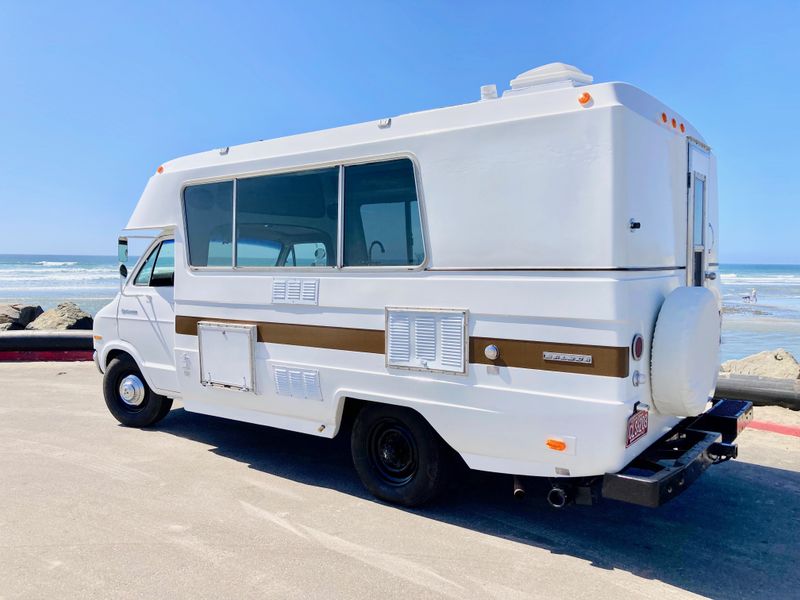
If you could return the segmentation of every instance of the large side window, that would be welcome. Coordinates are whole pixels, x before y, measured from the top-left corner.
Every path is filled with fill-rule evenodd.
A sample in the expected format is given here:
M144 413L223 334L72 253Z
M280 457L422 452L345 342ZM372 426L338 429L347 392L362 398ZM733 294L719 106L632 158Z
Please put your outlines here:
M411 266L423 264L424 251L413 165L408 158L390 161L350 166L345 168L344 220L344 266Z
M231 266L233 262L232 231L233 203L233 181L204 184L187 187L184 192L184 205L187 234L189 264L193 266Z
M236 203L236 262L238 266L336 266L338 207L338 167L308 171L248 178L237 180Z
M165 240L154 249L150 253L139 272L138 272L134 281L134 286L171 287L174 285L174 244L173 240Z

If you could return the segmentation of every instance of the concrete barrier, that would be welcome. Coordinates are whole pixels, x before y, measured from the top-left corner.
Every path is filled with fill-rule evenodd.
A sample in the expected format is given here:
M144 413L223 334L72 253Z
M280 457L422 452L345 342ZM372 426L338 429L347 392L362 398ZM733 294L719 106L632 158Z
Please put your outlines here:
M14 331L0 332L0 362L37 361L75 361L92 360L93 348L92 330L44 331L19 330Z
M716 388L715 397L747 400L751 401L756 405L765 405L780 406L794 410L800 410L800 379L781 379L744 375L720 374Z

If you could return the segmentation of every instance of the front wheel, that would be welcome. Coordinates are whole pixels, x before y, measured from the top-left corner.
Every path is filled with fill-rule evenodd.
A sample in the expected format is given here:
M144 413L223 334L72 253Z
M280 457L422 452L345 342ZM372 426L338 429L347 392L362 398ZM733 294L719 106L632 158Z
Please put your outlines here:
M396 406L373 404L363 408L356 417L351 436L351 450L355 467L364 485L374 496L386 501L407 506L418 506L434 498L443 489L448 469L448 449L430 425L416 411Z
M103 388L106 405L114 417L123 425L131 427L149 427L164 418L171 408L173 400L157 394L150 389L134 360L129 357L119 357L111 360L104 375Z

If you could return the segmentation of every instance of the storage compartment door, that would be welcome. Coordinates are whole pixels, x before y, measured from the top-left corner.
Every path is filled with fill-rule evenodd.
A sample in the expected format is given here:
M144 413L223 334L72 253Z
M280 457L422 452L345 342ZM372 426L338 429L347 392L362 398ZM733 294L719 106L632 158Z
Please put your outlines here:
M247 325L207 322L200 321L198 325L198 340L201 374L201 383L206 386L213 386L249 392L255 392L254 369L254 353L257 336L256 325Z

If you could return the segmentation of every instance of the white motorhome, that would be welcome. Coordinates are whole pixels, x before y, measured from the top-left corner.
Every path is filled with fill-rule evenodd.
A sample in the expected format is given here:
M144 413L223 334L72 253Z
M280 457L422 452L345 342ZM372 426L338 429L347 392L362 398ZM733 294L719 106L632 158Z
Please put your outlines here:
M707 143L685 117L637 88L623 83L592 84L592 76L557 62L522 73L499 98L495 86L483 86L480 101L334 129L208 151L166 162L151 178L125 230L159 231L123 284L119 295L96 316L95 347L108 408L123 425L148 427L165 416L176 398L189 411L333 438L348 421L355 466L366 487L380 499L414 506L435 497L459 456L470 468L514 475L518 490L525 475L551 479L550 504L594 501L600 496L655 506L679 494L711 463L736 456L735 437L751 416L750 403L725 400L710 404L716 381L720 335L716 161Z

